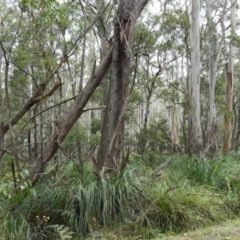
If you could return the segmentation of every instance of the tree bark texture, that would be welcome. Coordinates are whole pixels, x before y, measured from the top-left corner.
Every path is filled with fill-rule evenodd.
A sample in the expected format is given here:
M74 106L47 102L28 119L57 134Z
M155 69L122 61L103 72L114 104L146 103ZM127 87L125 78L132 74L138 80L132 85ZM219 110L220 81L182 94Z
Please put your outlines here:
M191 71L190 94L190 109L191 131L191 145L192 143L191 149L192 153L201 156L202 154L202 134L200 118L201 118L200 109L200 33L199 35L200 25L199 21L200 19L200 0L192 0L192 13L191 36Z
M118 167L122 145L124 122L124 115L128 97L128 89L130 70L130 59L133 35L133 31L137 18L148 1L144 0L139 1L135 0L121 0L119 6L115 22L114 31L113 53L112 62L112 72L108 95L107 105L104 117L100 145L98 155L98 170L101 170L104 166L115 171Z
M106 15L104 11L103 13L100 18L100 19L97 24L98 32L101 42L101 49L100 51L101 55L101 59L105 56L107 47L107 37L106 22ZM100 11L105 8L105 5L104 0L96 0L98 8L99 12Z
M231 115L232 111L232 103L233 85L233 79L232 72L227 72L227 76L226 93L226 107L227 109L224 115L224 141L223 150L223 154L227 154L231 149L232 131L232 119Z
M231 41L230 45L229 54L229 60L227 66L227 73L226 94L226 111L224 117L224 137L223 154L227 154L231 149L232 135L233 128L232 130L232 113L233 107L232 103L233 99L233 83L234 63L235 49L233 44ZM236 32L236 0L231 0L231 35L233 36Z
M207 22L208 28L208 35L209 55L209 102L208 121L207 125L206 142L206 147L207 147L211 146L214 141L216 141L216 127L217 127L216 123L216 119L215 98L215 91L216 81L217 63L215 60L216 52L216 48L215 46L216 42L214 38L214 29L215 31L214 24L212 19L211 6L211 0L207 0L207 18L208 24Z

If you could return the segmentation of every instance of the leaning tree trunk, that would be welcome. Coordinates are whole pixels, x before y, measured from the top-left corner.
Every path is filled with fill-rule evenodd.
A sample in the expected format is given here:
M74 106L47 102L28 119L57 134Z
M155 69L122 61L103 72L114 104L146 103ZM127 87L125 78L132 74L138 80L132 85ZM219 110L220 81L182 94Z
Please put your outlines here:
M100 65L95 71L88 81L85 86L82 90L78 95L72 107L68 113L59 126L58 130L51 136L51 140L45 148L43 152L44 152L43 157L43 163L41 164L34 164L30 170L30 177L32 181L33 185L37 182L48 163L54 156L58 150L61 144L66 137L68 133L78 119L84 111L84 108L94 91L100 83L105 74L110 66L113 55L113 49L111 49L105 56L102 60ZM147 1L148 0L142 0L137 2L137 6L135 9L135 18L132 19L136 20Z
M200 36L199 31L200 27L199 23L200 15L200 0L192 0L192 13L191 36L191 70L190 93L190 109L191 131L191 149L192 153L201 156L202 154L202 134L200 118L201 117L200 112Z
M103 166L116 171L119 163L122 145L124 122L124 115L127 103L128 95L128 87L130 71L130 59L133 34L133 30L138 16L148 1L146 0L121 0L115 22L114 33L113 51L112 62L112 71L107 103L106 109L104 117L100 145L98 155L98 170L101 170Z
M73 126L84 111L84 108L94 91L97 87L110 66L112 57L112 48L102 61L100 66L96 70L81 92L80 91L72 107L66 116L58 127L58 130L52 134L51 139L47 145L44 149L43 154L43 160L41 164L41 156L37 156L39 161L35 161L35 162L30 170L30 179L32 180L33 186L37 182L48 163L54 156L57 152L61 144L66 137L68 133Z

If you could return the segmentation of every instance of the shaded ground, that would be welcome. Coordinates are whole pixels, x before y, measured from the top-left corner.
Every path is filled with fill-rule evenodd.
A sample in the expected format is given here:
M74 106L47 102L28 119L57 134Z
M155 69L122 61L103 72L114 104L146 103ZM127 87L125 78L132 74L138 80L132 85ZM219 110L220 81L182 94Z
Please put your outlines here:
M225 239L234 240L240 240L240 218L239 220L231 221L230 223L230 221L224 224L207 228L201 229L194 231L175 236L171 236L162 238L155 238L154 240L205 240L227 240Z

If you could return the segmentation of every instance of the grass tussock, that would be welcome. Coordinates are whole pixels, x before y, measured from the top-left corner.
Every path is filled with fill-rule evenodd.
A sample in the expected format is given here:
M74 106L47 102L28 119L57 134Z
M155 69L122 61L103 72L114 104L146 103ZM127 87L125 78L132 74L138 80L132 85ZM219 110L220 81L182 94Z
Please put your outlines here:
M0 186L0 235L7 239L78 239L82 237L92 239L99 234L104 238L108 239L108 233L113 231L124 238L140 235L144 237L152 238L156 235L171 232L177 233L216 224L238 217L240 209L239 199L240 175L239 177L240 164L237 155L207 160L175 156L171 156L171 161L155 179L151 175L155 167L140 165L141 156L133 155L125 170L114 175L104 174L104 169L97 177L91 164L87 163L80 172L76 162L70 162L62 167L55 176L48 173L34 189L25 184L24 193L16 190L8 177L2 178ZM166 159L159 159L159 165Z

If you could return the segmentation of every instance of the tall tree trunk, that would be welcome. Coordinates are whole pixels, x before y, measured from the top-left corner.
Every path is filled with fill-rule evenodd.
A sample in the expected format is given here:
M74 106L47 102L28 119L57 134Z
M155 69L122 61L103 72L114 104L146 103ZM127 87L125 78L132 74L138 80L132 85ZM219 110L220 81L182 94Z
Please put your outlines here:
M234 64L234 60L235 50L234 46L232 42L230 42L230 45L227 68L227 74L226 95L226 111L224 117L224 137L223 154L227 154L231 149L232 133L232 112L233 108L232 104L233 98L233 82ZM236 32L236 0L231 0L231 34L233 37Z
M4 105L3 91L2 86L3 86L2 79L2 74L0 74L0 109L1 107L0 117L1 121L0 119L0 149L1 149L5 148L4 147L4 136L5 134L3 128L4 124L3 120L5 116ZM2 51L0 48L0 73L2 70ZM1 154L1 150L0 150L0 154Z
M98 34L100 38L101 49L100 50L100 56L101 60L106 54L106 52L108 45L108 44L107 40L109 36L108 35L106 26L107 24L107 17L105 12L103 12L98 22L97 23ZM107 95L109 86L109 82L108 80L109 78L109 74L105 76L100 87L103 89L103 93L102 98L100 104L103 106L105 106L107 101ZM96 0L99 13L101 10L102 12L104 8L105 10L105 0ZM104 107L101 111L101 119L103 121L105 111Z
M212 1L211 0L207 0L206 3L207 16L208 34L209 59L209 103L208 118L206 135L205 144L205 152L210 148L216 152L217 150L217 122L215 104L215 91L217 71L217 67L222 50L223 44L225 38L225 34L224 17L226 12L226 8L227 0L225 2L220 20L222 35L218 48L216 48L217 40L214 34L216 32L216 28L212 16L212 9L211 5Z
M238 113L235 114L235 122L237 122L236 136L234 140L235 146L235 152L238 153L240 141L240 106L238 106Z
M190 109L191 131L191 149L192 153L202 157L202 132L200 118L201 118L200 109L200 32L199 34L200 26L199 22L200 18L200 0L192 0L192 13L191 36L191 71L190 94Z
M185 105L183 105L182 121L181 126L182 124L183 142L184 140L183 145L184 153L186 153L190 154L190 116L189 112L190 106L189 99L190 93L190 89L189 85L190 79L189 73L190 73L189 63L189 59L187 56L186 58L187 74L185 78L185 68L184 63L185 57L182 57L181 70L181 80L182 84L186 82L185 93L184 97ZM186 53L187 55L187 50Z
M217 64L215 60L215 55L216 53L215 49L216 39L214 39L214 30L215 30L213 21L212 17L211 6L211 0L207 0L207 15L208 35L209 55L209 101L208 120L207 125L206 142L205 147L209 148L213 143L216 139L216 130L217 126L216 121L215 97L215 93L216 79Z
M135 1L137 0L121 0L119 6L116 21L115 19L114 35L111 79L108 96L106 111L104 117L100 145L98 155L98 169L101 170L103 166L116 171L120 160L120 154L122 146L124 115L127 103L128 95L128 87L130 71L130 59L133 34L133 30L138 16L146 4L148 0Z

